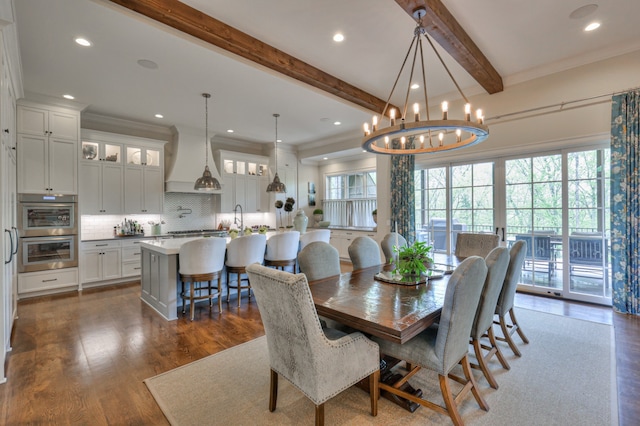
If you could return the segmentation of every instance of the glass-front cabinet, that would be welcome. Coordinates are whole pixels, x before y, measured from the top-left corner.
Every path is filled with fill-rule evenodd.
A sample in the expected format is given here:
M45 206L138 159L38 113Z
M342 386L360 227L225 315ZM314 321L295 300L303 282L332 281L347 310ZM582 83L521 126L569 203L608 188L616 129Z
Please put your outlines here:
M121 164L122 162L122 153L123 149L122 145L101 142L87 141L82 141L81 161L103 161Z
M161 167L161 158L160 151L157 149L145 147L131 146L126 146L126 163L128 166L135 165L157 167Z
M270 205L270 197L266 190L268 183L268 171L269 157L250 155L238 152L218 150L214 157L221 174L223 186L223 192L219 198L218 213L228 213L233 211L234 207L239 203L242 207L244 212L268 212Z

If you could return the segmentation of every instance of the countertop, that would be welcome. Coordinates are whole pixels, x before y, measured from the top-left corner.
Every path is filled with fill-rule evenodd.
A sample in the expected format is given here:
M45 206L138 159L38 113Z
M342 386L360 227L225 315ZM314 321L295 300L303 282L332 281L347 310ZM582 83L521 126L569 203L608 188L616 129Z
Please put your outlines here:
M178 254L181 247L184 243L202 238L219 238L217 237L190 237L167 239L162 239L150 241L144 241L140 243L140 246L147 249L163 255L171 255ZM276 234L276 232L266 232L267 239ZM231 241L231 237L225 237L227 242Z

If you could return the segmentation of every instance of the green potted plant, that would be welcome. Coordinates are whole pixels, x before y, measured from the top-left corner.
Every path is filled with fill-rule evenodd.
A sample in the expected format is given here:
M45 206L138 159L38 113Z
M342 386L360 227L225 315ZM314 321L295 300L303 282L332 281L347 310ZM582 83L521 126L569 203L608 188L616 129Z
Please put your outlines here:
M423 241L418 241L410 245L400 247L394 246L394 250L397 254L397 259L396 266L393 272L404 276L419 276L427 271L428 268L432 266L433 260L429 255L431 251L432 247L427 245L427 243Z
M377 224L377 209L374 209L372 212L372 216L375 223Z
M321 209L315 209L313 212L313 216L316 223L317 226L323 219L323 210Z

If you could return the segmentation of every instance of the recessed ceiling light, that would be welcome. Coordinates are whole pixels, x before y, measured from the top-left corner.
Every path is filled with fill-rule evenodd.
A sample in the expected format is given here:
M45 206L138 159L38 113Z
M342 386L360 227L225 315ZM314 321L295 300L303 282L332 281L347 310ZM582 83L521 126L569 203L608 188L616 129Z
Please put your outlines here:
M148 69L158 69L158 64L151 60L143 59L141 59L136 62L142 67Z
M69 94L64 94L63 97L67 99L71 100L75 99L75 97Z
M588 32L591 31L592 31L600 27L601 24L598 22L592 22L585 27L584 31Z
M364 153L368 152L367 151L363 149L362 152Z
M233 129L229 129L228 128L227 133L234 133L234 130Z
M328 157L323 157L323 160L328 160Z
M277 139L276 141L277 143L281 143L282 141L282 139Z
M419 84L415 83L411 85L411 89L415 89L414 90L419 88L420 86Z
M588 4L583 6L582 6L574 10L569 16L570 19L580 19L585 17L591 14L597 10L599 5L595 4Z
M340 33L336 33L335 35L334 33L333 40L336 42L340 42L344 41L344 35Z
M336 121L333 123L336 127L337 126L341 125L341 122L340 121Z
M79 45L86 47L91 46L91 42L86 39L80 37L75 39L75 42Z
M162 119L160 118L164 118L162 114L155 114L154 116L157 118Z

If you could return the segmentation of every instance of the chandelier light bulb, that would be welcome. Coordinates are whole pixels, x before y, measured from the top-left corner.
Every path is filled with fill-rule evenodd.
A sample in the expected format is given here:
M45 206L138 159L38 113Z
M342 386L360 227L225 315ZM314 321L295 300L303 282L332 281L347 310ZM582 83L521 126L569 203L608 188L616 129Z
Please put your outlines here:
M456 135L456 142L461 142L461 133L462 133L461 129L456 129L455 133Z
M378 120L377 115L374 115L372 119L372 130L374 133L377 129L378 125Z
M466 103L464 107L465 116L465 120L468 121L472 120L471 119L471 105L468 103Z
M441 131L438 135L439 143L440 141L440 146L443 146L444 133L442 132Z
M395 125L395 116L396 112L395 108L391 108L389 112L390 120L390 125L393 126Z
M424 135L420 135L420 139L419 137L420 143L420 147L423 148L424 148Z
M477 109L476 111L476 115L477 121L479 124L483 124L484 120L484 118L483 114L482 109Z
M413 104L414 118L416 122L420 121L419 104L417 103L415 103Z
M368 123L365 122L363 125L363 127L364 135L367 136L371 133L369 131L369 127Z
M389 147L389 137L387 136L386 135L384 139L385 147L386 148L388 149Z
M403 135L401 138L401 148L404 149L405 149L406 138Z
M443 101L441 105L442 111L442 118L443 120L447 120L448 118L448 103L447 101Z

